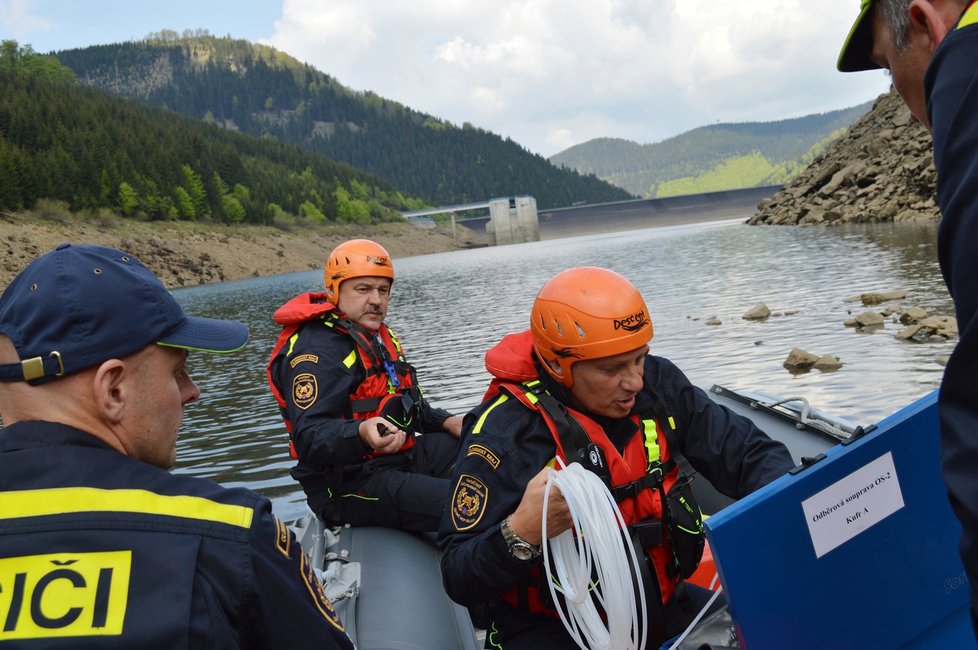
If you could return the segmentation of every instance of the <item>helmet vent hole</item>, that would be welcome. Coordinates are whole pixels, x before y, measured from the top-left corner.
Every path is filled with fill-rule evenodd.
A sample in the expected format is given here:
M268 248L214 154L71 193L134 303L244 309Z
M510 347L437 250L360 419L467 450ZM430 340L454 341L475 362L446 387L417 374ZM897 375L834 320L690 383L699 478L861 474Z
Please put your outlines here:
M586 333L582 326L579 323L575 322L575 326L579 337L581 338L585 338L586 337Z
M558 321L555 320L555 324L558 336L563 336L563 329Z

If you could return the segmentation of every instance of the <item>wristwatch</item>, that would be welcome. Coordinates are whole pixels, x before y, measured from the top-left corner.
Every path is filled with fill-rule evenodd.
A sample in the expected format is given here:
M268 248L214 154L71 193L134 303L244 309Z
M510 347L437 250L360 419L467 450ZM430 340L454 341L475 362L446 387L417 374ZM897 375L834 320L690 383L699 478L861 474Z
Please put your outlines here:
M540 555L540 547L532 544L516 535L510 527L509 516L501 524L501 531L505 542L511 555L517 559L524 561L529 561L536 558Z

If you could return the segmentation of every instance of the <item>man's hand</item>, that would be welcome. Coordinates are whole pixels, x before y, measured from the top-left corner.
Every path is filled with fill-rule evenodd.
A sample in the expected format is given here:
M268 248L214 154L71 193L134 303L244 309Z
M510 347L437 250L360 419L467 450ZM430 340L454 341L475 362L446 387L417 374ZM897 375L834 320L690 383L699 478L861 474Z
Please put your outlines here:
M408 433L395 427L387 420L381 417L374 417L359 423L358 430L358 435L366 446L382 454L390 454L398 452L406 441Z
M459 415L454 415L445 419L442 425L443 429L458 439L461 433L463 420L463 416Z
M510 518L510 527L516 535L534 545L540 545L542 541L542 521L543 503L548 474L553 470L545 467L529 481L519 505ZM548 505L547 522L547 532L550 539L571 528L573 523L572 517L563 496L558 488L551 486Z

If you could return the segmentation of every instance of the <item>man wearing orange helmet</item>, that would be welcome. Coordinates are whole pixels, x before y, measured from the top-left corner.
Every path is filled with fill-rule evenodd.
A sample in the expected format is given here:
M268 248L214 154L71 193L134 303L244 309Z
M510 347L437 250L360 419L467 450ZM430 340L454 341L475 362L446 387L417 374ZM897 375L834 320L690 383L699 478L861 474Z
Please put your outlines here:
M482 404L465 417L463 445L452 478L454 493L438 534L446 592L457 602L470 607L488 601L492 647L519 648L576 648L558 617L541 559L543 499L549 468L558 456L568 464L576 460L605 480L621 510L635 545L645 550L650 648L682 631L708 596L706 590L682 582L696 569L703 547L702 521L686 476L681 475L676 460L677 450L722 493L739 499L788 471L794 465L788 451L745 419L716 404L668 360L648 354L653 331L648 309L638 290L623 276L602 268L580 267L557 274L539 291L531 311L530 331L508 335L486 354L486 368L494 377ZM547 535L551 538L572 527L571 515L559 491L552 487L547 515Z
M384 322L395 271L387 251L373 241L358 239L345 242L331 252L324 269L325 293L304 293L292 299L276 311L273 319L283 327L267 366L268 380L290 435L292 456L299 461L290 474L303 486L310 508L324 521L428 531L435 531L451 490L447 477L454 462L462 418L430 406L421 394L414 368L406 362L399 340Z

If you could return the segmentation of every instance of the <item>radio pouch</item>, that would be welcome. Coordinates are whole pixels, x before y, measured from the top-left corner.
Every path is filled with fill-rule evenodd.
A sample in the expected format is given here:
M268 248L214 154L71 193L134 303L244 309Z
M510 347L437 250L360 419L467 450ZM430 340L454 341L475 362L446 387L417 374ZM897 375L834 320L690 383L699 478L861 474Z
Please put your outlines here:
M705 534L701 512L696 502L692 488L693 477L682 474L665 495L660 487L668 535L672 545L675 562L674 570L678 570L683 579L690 577L699 565L705 546Z

